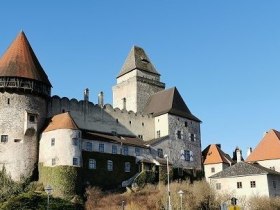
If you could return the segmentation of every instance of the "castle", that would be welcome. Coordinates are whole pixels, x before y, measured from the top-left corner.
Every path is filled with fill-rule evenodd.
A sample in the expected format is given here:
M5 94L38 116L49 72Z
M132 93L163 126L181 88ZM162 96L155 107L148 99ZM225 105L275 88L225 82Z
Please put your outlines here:
M200 120L191 113L176 87L165 89L165 84L160 81L160 75L142 48L133 46L120 72L117 76L117 83L113 88L113 105L104 104L103 93L98 94L98 103L94 104L89 99L89 89L84 90L84 100L68 99L67 97L51 96L51 90L52 86L24 33L20 32L0 60L0 167L4 166L14 180L19 180L23 177L29 177L39 170L39 179L45 184L53 184L57 189L68 182L76 184L78 179L83 183L106 186L108 187L118 185L144 171L153 170L158 176L162 169L166 168L167 160L164 156L166 154L173 169L178 169L178 175L183 174L185 170L198 171L202 170L201 163L201 145ZM59 181L55 179L61 177Z

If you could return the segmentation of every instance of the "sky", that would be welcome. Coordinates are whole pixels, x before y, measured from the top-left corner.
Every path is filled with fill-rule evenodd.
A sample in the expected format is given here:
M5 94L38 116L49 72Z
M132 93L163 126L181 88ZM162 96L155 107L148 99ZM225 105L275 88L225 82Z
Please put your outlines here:
M0 15L0 54L2 55L21 30L23 30L53 86L52 94L62 97L75 98L79 100L83 100L83 89L89 88L91 101L97 104L97 95L102 90L105 95L105 103L112 103L112 87L116 82L116 78L132 46L136 45L143 48L161 76L161 81L165 82L167 88L176 86L192 113L201 120L202 149L211 144L220 143L223 150L231 155L236 146L242 149L244 158L248 147L255 147L262 138L264 133L270 129L280 130L279 120L280 116L279 102L280 98L277 93L280 88L280 1L276 0L265 1L259 0L145 0L138 1L128 0L90 0L78 1L74 0L44 1L31 0L25 1L10 0L1 2Z

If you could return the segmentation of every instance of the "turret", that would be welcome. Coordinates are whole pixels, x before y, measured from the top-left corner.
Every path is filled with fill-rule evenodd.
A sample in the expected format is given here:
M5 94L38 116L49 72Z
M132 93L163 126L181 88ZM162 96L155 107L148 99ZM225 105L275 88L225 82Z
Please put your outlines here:
M3 165L14 180L18 180L22 177L26 177L30 176L36 168L38 156L38 137L39 133L42 128L46 118L47 112L47 103L51 93L51 84L48 78L31 47L24 33L20 32L16 38L0 59L0 134L1 138L0 147L0 167Z

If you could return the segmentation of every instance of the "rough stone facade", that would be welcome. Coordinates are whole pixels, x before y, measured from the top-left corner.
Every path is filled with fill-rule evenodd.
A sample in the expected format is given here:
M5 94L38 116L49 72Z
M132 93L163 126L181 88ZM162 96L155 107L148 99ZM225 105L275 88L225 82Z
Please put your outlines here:
M29 94L25 94L2 92L0 94L0 134L2 137L6 134L8 139L5 143L2 138L0 145L0 168L4 165L8 172L14 180L18 180L22 177L27 177L31 175L38 162L38 137L42 127L46 120L47 108L47 101L43 98ZM34 116L34 122L30 122L29 115Z

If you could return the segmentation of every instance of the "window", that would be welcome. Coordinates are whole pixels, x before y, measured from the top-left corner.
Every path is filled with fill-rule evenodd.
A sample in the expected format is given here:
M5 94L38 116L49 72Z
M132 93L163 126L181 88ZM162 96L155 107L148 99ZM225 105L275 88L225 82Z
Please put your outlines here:
M195 135L191 133L189 137L190 137L190 141L194 142L195 140Z
M143 139L143 135L139 135L137 136L141 139Z
M215 173L215 168L213 166L211 169L211 173Z
M89 159L89 166L88 164L89 169L96 169L96 160L94 159Z
M101 143L99 145L99 152L104 152L104 145L105 144Z
M158 157L163 158L163 149L159 148L157 149Z
M78 146L78 142L79 144L78 139L79 138L72 138L72 145L77 146Z
M117 146L116 145L112 145L112 154L117 154Z
M157 138L160 138L160 130L158 130L157 133Z
M254 181L250 181L251 188L255 188L256 186L256 182Z
M56 159L54 158L52 158L52 166L56 165Z
M242 182L237 182L237 187L238 189L242 188Z
M272 184L274 189L276 189L277 185L276 186L276 181L274 180L273 179Z
M86 150L88 151L92 151L92 143L90 142L86 142Z
M7 103L8 104L10 104L10 98L8 98Z
M185 121L185 127L188 127L188 123L189 122Z
M177 134L177 138L180 139L182 138L181 130L180 132L178 129Z
M190 159L190 151L188 150L184 150L184 154L185 158L186 161L190 161L191 157Z
M55 144L55 138L52 138L51 141L51 146L54 146Z
M107 162L107 170L109 171L113 171L113 161L109 160Z
M135 150L135 154L136 156L140 156L140 148L136 147Z
M78 162L78 158L75 158L74 156L73 160L73 164L74 166L78 166L79 165Z
M130 162L125 162L125 172L130 172Z
M142 126L144 126L144 122L142 122Z
M7 143L8 141L8 135L1 135L1 143Z
M216 183L216 190L221 190L221 183Z
M128 155L128 147L127 146L123 146L123 155Z
M28 114L28 116L29 122L34 123L35 123L36 117L36 115L32 114Z

